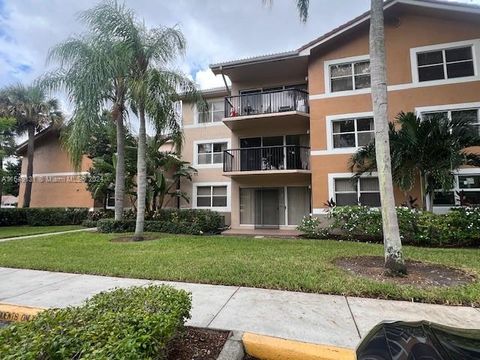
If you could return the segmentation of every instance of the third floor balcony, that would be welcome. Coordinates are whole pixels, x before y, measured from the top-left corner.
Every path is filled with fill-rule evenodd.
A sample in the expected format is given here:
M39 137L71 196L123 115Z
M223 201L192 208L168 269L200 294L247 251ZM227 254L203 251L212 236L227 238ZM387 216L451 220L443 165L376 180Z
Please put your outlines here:
M230 96L225 98L225 116L223 121L230 129L235 130L257 125L272 126L281 126L284 121L290 122L294 120L308 124L309 116L308 92L301 89L292 88L270 91L259 92L255 91L244 92L237 96Z

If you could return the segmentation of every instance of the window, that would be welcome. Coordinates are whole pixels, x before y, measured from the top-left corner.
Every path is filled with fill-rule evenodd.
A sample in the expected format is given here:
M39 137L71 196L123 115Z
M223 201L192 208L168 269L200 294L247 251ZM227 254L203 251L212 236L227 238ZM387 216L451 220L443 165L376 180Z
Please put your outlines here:
M474 76L474 67L472 46L467 46L465 47L460 47L423 52L417 53L418 80L421 82L426 81L438 80Z
M197 196L196 203L197 207L227 207L227 186L197 186Z
M223 164L223 151L227 149L229 143L225 142L215 142L213 143L205 143L197 144L197 165L216 164Z
M474 130L480 133L480 109L476 108L466 109L458 109L452 110L438 111L428 112L422 113L422 118L425 118L437 116L444 116L452 120L458 120L463 119L471 123Z
M106 208L109 209L115 208L115 196L114 192L108 191L107 194L105 201L106 201Z
M370 63L368 59L356 62L339 64L329 65L330 75L330 86L331 92L354 90L370 88Z
M358 119L334 120L332 122L333 148L348 148L365 146L374 140L374 122L373 118L356 118Z
M358 179L346 178L338 178L334 179L334 187L335 201L338 206L353 205L361 204L362 205L376 207L380 206L380 197L378 179L375 177L363 177Z
M442 206L446 207L464 205L480 205L480 174L469 174L461 173L455 175L454 188L449 191L444 191L440 190L436 191L433 202L434 206Z
M224 100L217 100L213 101L208 101L208 110L198 112L197 117L197 123L201 124L208 123L212 123L221 122L224 116Z

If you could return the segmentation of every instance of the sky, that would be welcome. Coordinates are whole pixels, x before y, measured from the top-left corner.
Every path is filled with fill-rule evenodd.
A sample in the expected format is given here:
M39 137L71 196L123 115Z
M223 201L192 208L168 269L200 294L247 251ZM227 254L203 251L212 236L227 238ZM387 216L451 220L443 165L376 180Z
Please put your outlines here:
M222 77L215 77L209 69L209 64L247 57L292 50L368 10L371 0L310 0L309 20L305 25L299 19L294 0L274 0L270 1L254 0L124 0L127 6L134 9L139 19L143 19L149 27L162 26L178 26L187 39L187 51L185 57L179 60L176 67L196 81L201 89L223 86ZM29 83L53 66L46 64L46 55L51 47L73 35L82 33L85 29L77 19L78 13L95 5L99 0L0 0L0 87L17 82ZM480 0L462 0L466 2L480 4Z

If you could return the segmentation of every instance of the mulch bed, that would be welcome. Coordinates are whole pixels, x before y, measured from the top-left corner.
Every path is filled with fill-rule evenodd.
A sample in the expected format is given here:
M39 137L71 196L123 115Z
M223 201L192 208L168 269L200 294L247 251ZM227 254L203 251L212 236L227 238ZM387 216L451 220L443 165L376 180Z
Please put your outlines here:
M229 335L229 331L222 331L198 328L186 327L186 331L181 334L172 342L167 358L169 360L216 360L220 353Z
M144 235L142 241L133 241L133 235L129 235L131 236L122 236L114 238L109 241L114 242L138 242L155 240L159 238L158 236L152 235Z
M468 284L476 281L476 277L462 270L440 265L408 260L406 262L407 270L408 274L403 277L392 277L384 274L384 258L375 256L359 256L353 257L340 258L335 261L336 265L353 274L357 275L381 282L388 282L403 285L410 285L421 288L432 287L447 287Z

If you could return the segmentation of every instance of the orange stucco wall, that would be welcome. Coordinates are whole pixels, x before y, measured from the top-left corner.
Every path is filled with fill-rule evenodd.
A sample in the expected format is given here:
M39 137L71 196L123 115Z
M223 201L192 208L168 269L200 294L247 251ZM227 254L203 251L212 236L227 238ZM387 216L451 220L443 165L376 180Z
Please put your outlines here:
M440 85L436 85L432 82L431 86L416 87L412 82L412 72L410 62L410 49L416 47L460 41L480 38L480 21L459 21L459 17L451 18L442 17L437 14L414 14L403 12L396 15L399 21L392 25L387 22L385 33L388 86L404 84L401 88L389 88L388 96L389 116L392 122L400 111L413 111L420 107L480 102L480 80ZM312 171L312 208L323 208L325 203L329 198L328 173L344 173L351 172L348 165L350 154L333 154L327 151L327 116L367 112L372 112L371 93L342 96L338 93L325 94L324 62L329 60L368 55L368 27L365 26L348 37L345 37L325 50L313 50L310 56L309 73L309 95L319 97L310 101L310 118L311 150L327 152L322 154L311 157ZM404 195L397 189L395 196L398 204L404 202ZM412 196L420 198L418 183L411 193Z
M35 142L34 165L33 169L34 177L32 188L32 194L30 207L80 207L93 208L95 203L80 176L71 176L74 170L68 157L68 153L61 147L56 131L45 135ZM84 156L80 172L87 172L91 164L91 160ZM25 187L24 178L20 185L19 200L18 205L22 207ZM26 154L23 154L22 161L22 175L26 176L27 161Z

